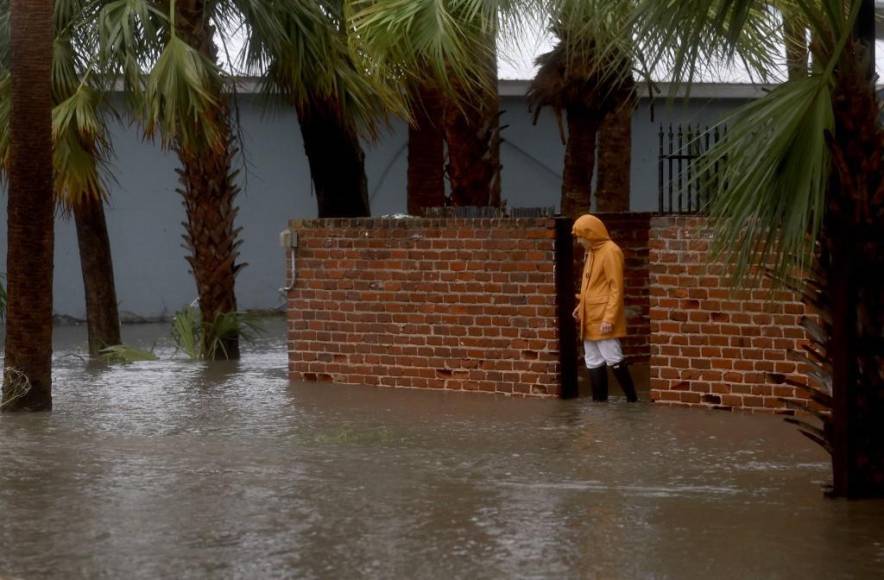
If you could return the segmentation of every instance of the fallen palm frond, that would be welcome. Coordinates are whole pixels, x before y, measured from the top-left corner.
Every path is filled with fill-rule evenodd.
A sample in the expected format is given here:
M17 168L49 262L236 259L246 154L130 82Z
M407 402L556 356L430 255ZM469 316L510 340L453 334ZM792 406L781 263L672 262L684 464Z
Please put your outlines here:
M152 352L121 344L104 348L99 353L104 361L109 364L127 364L135 362L159 360L158 357Z

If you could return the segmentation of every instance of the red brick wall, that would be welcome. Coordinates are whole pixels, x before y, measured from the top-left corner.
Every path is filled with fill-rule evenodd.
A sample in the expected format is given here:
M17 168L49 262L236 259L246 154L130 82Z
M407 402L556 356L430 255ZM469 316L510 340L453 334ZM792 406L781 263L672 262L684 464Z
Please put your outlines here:
M804 382L803 369L787 358L788 351L799 347L807 338L799 322L806 309L796 296L788 292L778 291L771 298L770 289L732 290L723 265L710 262L709 251L711 237L707 220L699 217L656 217L651 220L650 241L651 398L659 403L717 408L791 412L779 398L799 398L797 389L781 383L783 375ZM782 376L771 378L771 372Z
M649 229L652 214L646 213L597 214L605 224L612 238L623 250L625 259L624 276L624 296L627 321L628 336L621 340L625 355L633 362L646 362L650 359L649 244ZM582 267L582 262L575 269L579 277Z
M556 396L559 391L559 357L554 269L554 222L550 219L408 219L352 219L293 221L289 227L300 236L296 257L297 280L288 297L289 343L289 370L292 380L399 387L481 391L524 396Z

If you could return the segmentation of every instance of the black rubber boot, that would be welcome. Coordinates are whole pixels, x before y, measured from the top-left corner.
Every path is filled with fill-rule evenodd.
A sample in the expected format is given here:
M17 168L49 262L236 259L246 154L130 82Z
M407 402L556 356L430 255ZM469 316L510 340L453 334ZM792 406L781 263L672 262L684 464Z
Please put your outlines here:
M637 393L629 369L628 363L624 360L612 367L613 372L629 402L637 402L638 400Z
M608 400L608 380L607 367L603 365L603 366L588 369L589 371L593 401L604 402Z

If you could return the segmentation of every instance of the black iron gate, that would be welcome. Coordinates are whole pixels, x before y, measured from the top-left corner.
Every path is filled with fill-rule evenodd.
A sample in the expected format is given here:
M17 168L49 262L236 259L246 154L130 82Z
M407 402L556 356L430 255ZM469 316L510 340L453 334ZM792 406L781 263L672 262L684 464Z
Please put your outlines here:
M707 127L702 128L698 125L671 125L665 127L661 124L659 128L658 185L659 213L664 214L687 213L699 213L704 211L719 185L721 162L716 162L713 166L701 167L699 161L702 156L725 137L727 132L726 126Z

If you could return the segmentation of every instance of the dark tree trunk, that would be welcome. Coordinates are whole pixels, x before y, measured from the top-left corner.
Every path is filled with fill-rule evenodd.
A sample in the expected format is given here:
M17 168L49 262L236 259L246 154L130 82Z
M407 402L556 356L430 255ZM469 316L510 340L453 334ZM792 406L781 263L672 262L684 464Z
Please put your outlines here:
M89 349L90 355L95 356L105 347L121 344L120 326L110 245L102 200L97 198L84 197L73 209L77 232L81 266L84 283L87 320Z
M596 209L600 212L628 212L630 208L631 178L631 153L632 115L635 105L632 90L632 82L620 95L620 104L603 117L598 138L598 174L596 192Z
M445 203L444 168L444 132L442 126L444 108L443 97L439 91L429 86L425 86L416 91L413 108L414 122L409 128L407 186L407 210L410 215L420 215L425 208L442 207Z
M12 90L11 103L7 262L8 295L2 409L6 411L39 411L51 409L52 297L54 204L52 167L51 114L52 110L51 73L53 30L52 0L12 0L10 30Z
M178 190L183 195L187 218L184 241L191 254L187 258L195 278L201 314L203 348L202 352L217 359L239 359L238 336L225 337L221 342L223 348L212 351L210 347L215 337L211 331L219 316L236 312L235 278L242 265L236 263L239 254L235 218L239 209L233 204L238 191L231 170L233 151L229 145L222 151L209 150L193 153L180 149L178 153L183 167L179 174L183 189Z
M884 229L884 165L881 154L884 149L884 134L879 123L879 107L866 63L860 56L860 47L854 43L840 63L834 99L836 127L831 143L833 166L823 230L821 265L825 275L824 293L830 304L829 340L826 346L826 357L831 364L832 394L831 442L833 465L833 495L851 498L884 497L884 241L881 233Z
M370 205L364 163L364 155L355 126L350 121L343 119L336 103L328 99L316 98L298 110L300 126L318 205L319 218L344 217L370 217Z
M216 337L213 331L219 316L237 312L235 278L242 265L237 264L239 241L235 220L238 210L234 202L238 191L232 166L235 151L231 143L229 110L225 105L225 97L220 88L213 97L218 104L212 114L198 121L203 125L212 123L220 136L218 144L204 146L194 150L178 145L177 151L182 167L179 172L186 215L184 241L191 254L187 258L195 278L201 314L203 355L221 359L239 359L239 336L235 333L220 338L221 348L211 349ZM214 31L207 18L206 7L202 0L178 0L177 26L181 36L213 62L217 62L217 49L213 40Z
M562 182L561 215L575 219L581 215L590 211L593 173L595 168L596 140L601 121L598 112L580 106L572 106L567 109L567 119L568 135L565 152L563 183Z
M459 104L447 103L445 114L445 133L449 157L448 171L451 193L451 204L455 206L501 206L500 157L500 147L501 141L499 121L500 114L499 99L497 92L496 51L492 50L485 55L486 91L463 91L458 98Z

